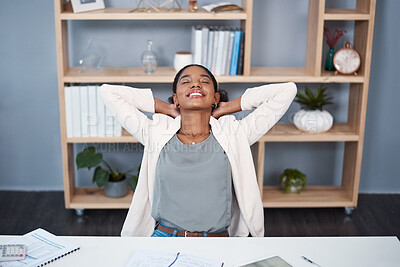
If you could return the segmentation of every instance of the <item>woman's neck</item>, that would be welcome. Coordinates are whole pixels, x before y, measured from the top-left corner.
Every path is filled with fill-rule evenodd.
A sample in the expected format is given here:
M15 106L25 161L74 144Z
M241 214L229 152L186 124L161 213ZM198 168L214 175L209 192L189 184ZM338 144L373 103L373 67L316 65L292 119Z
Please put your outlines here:
M211 114L210 112L205 113L204 110L190 110L192 111L187 111L181 112L181 130L188 135L195 137L199 135L201 135L210 131L210 127L209 122Z

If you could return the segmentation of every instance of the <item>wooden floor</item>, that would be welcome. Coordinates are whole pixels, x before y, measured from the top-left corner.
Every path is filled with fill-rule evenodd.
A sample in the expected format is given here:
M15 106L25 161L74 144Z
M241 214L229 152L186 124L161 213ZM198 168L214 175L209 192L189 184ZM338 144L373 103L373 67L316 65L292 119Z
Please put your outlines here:
M343 208L320 208L298 209L264 209L265 217L266 236L394 236L400 237L400 194L388 195L360 194L358 207L351 216L345 216ZM128 210L85 210L84 216L77 216L74 210L68 210L64 208L63 192L20 192L0 191L0 235L16 234L20 235L40 227L58 235L118 236Z

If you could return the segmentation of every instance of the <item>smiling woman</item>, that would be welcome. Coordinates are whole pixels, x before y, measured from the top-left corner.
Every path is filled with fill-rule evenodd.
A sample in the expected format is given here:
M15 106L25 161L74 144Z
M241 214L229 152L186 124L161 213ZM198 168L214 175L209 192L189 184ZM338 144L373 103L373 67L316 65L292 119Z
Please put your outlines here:
M188 65L178 72L173 83L173 103L169 104L153 97L151 89L137 89L124 86L102 85L101 94L106 105L128 131L145 146L138 183L130 208L121 233L122 236L236 236L264 236L264 222L263 209L256 178L250 147L272 127L287 110L297 92L295 83L285 83L261 86L249 89L240 97L228 102L221 102L221 92L213 74L201 65ZM238 121L231 114L243 110L254 110L246 117ZM142 111L155 113L150 120Z

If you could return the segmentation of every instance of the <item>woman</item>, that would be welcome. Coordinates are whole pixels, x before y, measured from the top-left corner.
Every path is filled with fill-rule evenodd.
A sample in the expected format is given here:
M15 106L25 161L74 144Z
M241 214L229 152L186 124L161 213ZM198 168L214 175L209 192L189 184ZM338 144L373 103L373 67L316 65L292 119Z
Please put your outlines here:
M178 72L173 83L173 104L168 104L158 99L154 98L150 89L138 89L122 86L102 85L101 95L106 105L128 131L145 146L138 183L121 235L125 236L229 236L264 236L264 223L263 208L256 177L250 147L274 125L286 111L297 93L295 83L287 83L268 85L247 89L242 96L229 102L220 102L220 94L215 78L205 67L198 65L188 65ZM252 113L240 120L229 114L243 110L254 110ZM142 111L155 113L150 120Z

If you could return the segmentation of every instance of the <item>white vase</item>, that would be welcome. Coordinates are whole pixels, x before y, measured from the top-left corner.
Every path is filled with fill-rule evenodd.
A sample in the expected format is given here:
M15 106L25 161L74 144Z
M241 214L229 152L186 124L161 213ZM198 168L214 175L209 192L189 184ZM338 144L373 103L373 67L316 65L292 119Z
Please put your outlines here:
M302 109L296 113L294 117L294 123L297 128L302 131L314 133L319 133L327 131L332 127L333 123L333 117L328 111L324 110L323 111L317 110L304 110Z
M180 52L176 52L174 59L174 68L177 72L185 66L193 63L193 59L192 54L191 52L181 51Z

